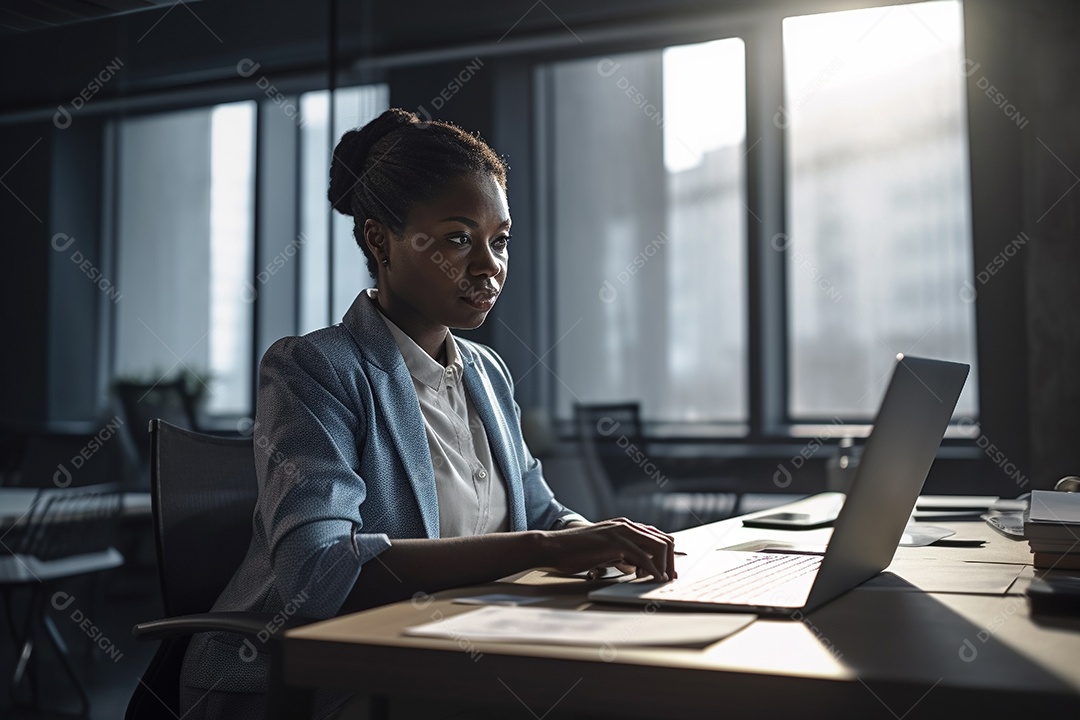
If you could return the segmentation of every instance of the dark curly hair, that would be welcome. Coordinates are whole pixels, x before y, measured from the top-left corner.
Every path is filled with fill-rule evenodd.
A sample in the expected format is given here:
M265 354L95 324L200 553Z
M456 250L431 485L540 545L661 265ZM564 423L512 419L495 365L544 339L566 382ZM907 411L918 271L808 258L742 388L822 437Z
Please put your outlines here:
M377 262L364 241L364 225L368 218L378 221L397 234L403 233L408 213L419 203L433 199L457 178L474 174L494 176L505 192L508 166L480 136L470 134L453 124L440 121L423 121L414 113L393 107L362 127L345 132L334 151L330 169L329 200L334 209L354 218L354 237L365 255L371 276L377 276Z

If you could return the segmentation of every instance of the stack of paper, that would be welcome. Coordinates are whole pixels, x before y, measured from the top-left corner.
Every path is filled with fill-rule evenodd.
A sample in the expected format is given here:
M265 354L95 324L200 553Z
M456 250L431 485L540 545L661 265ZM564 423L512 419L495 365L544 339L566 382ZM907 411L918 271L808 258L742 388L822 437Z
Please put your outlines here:
M1054 491L1036 490L1031 493L1030 509L1024 523L1024 532L1033 554L1033 563L1036 568L1051 569L1080 569L1080 493L1069 493Z

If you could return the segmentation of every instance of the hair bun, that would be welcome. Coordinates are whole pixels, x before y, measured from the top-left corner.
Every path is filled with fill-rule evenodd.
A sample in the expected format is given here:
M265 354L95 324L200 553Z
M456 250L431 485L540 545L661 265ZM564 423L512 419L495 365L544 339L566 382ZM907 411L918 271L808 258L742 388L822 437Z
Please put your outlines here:
M416 114L399 108L391 108L362 127L346 132L339 141L334 151L330 168L330 179L328 198L333 208L345 215L354 216L351 199L351 192L362 173L362 169L375 144L389 133L420 121Z

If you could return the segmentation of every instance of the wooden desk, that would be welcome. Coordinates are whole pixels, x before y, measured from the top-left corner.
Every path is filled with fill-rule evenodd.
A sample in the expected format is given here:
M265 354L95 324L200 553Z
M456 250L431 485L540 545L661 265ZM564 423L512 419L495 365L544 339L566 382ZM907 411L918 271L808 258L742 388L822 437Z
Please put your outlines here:
M644 718L900 718L974 717L979 714L1023 713L1025 717L1076 717L1080 706L1080 619L1033 621L1023 591L1032 574L1027 544L1006 539L979 522L935 523L957 529L957 539L986 541L983 547L900 548L889 572L796 621L759 619L738 633L702 649L607 648L487 643L404 637L400 629L475 609L450 602L453 597L494 591L547 596L547 606L587 609L588 582L532 573L511 582L457 590L326 621L286 633L283 674L291 685L380 693L389 699L393 718L394 698L448 698L494 709L491 717L537 719L595 717ZM745 529L737 519L678 533L679 548L724 547L761 537L821 543L830 530L799 533Z

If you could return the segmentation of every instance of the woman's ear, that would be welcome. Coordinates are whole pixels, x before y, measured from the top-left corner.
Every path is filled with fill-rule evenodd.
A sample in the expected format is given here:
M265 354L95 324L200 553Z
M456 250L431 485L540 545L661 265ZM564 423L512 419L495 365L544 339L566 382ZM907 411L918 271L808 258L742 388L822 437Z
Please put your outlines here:
M366 245L379 265L386 265L389 260L388 248L389 242L389 231L383 223L370 218L364 220L363 237Z

